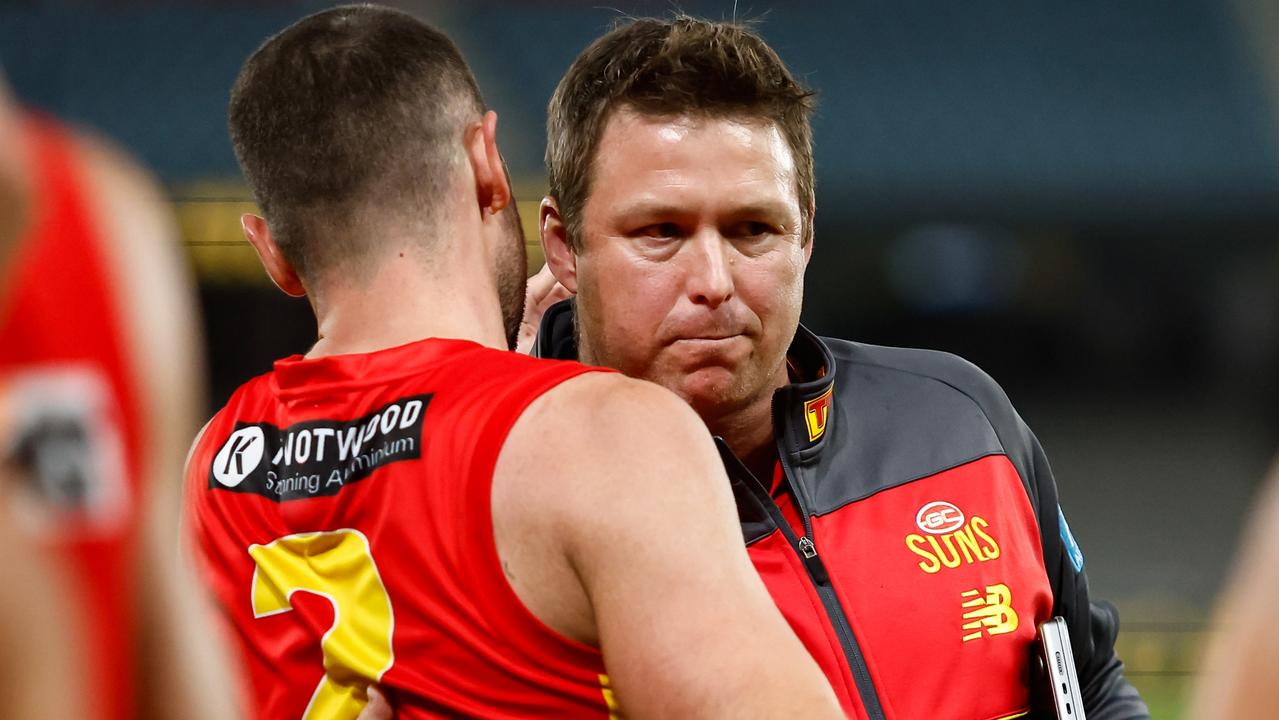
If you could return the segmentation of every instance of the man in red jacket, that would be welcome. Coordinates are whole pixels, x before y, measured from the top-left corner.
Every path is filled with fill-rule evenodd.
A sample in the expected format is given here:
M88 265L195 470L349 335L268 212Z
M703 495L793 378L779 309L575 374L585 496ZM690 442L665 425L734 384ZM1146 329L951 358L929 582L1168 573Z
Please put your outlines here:
M849 717L965 719L1016 717L1031 711L1031 650L1039 623L1060 614L1069 625L1088 717L1110 720L1148 715L1112 649L1118 622L1112 607L1090 603L1082 557L1057 504L1056 489L1041 449L997 385L974 366L950 355L819 338L799 324L805 270L813 252L814 178L809 115L813 98L760 37L738 26L680 17L669 21L641 19L615 28L581 53L558 86L549 106L547 154L551 191L541 207L541 235L551 272L577 300L552 307L544 318L536 352L543 357L572 357L658 382L687 401L719 439L751 557L778 605L831 681Z

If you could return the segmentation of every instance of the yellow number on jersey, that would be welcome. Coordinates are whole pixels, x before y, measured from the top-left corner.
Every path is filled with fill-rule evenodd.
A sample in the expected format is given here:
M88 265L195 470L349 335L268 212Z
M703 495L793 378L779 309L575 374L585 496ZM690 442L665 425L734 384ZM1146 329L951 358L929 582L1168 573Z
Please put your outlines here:
M249 552L257 564L252 583L252 607L256 618L292 611L290 596L295 592L309 592L327 598L334 606L334 623L321 640L325 673L303 715L303 720L320 719L354 720L367 703L367 684L378 681L394 661L392 646L393 618L390 600L370 551L367 538L357 530L345 529L328 532L307 533L284 536L266 545L250 545Z

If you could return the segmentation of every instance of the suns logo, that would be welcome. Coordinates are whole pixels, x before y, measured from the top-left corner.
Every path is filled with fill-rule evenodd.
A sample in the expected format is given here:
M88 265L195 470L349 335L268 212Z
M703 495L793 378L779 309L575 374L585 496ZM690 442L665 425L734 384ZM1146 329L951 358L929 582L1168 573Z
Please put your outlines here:
M918 512L915 519L916 526L926 534L910 533L905 538L906 547L923 560L917 564L925 573L934 574L945 568L957 568L961 565L986 562L997 559L1001 553L998 543L990 532L990 525L984 518L975 515L966 520L963 512L954 504L943 501L936 501L925 504Z

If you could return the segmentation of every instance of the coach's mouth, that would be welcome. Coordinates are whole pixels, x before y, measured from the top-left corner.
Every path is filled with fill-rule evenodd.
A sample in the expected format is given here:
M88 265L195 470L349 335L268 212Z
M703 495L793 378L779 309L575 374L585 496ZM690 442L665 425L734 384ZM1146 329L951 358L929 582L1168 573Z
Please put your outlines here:
M696 335L689 335L677 337L673 342L688 341L715 341L726 340L738 337L742 337L744 333L736 332L730 333L716 333Z
M696 355L720 355L735 351L747 344L747 339L744 334L736 333L735 334L679 337L669 343L669 347L674 350L686 352Z

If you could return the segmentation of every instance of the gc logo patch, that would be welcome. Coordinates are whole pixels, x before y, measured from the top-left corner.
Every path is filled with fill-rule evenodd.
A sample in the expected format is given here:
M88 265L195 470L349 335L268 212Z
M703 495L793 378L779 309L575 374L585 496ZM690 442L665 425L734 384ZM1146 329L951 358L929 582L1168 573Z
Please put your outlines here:
M943 501L936 501L925 504L916 514L916 523L919 528L926 533L938 535L956 531L964 525L965 518L963 513L958 507L951 503Z

